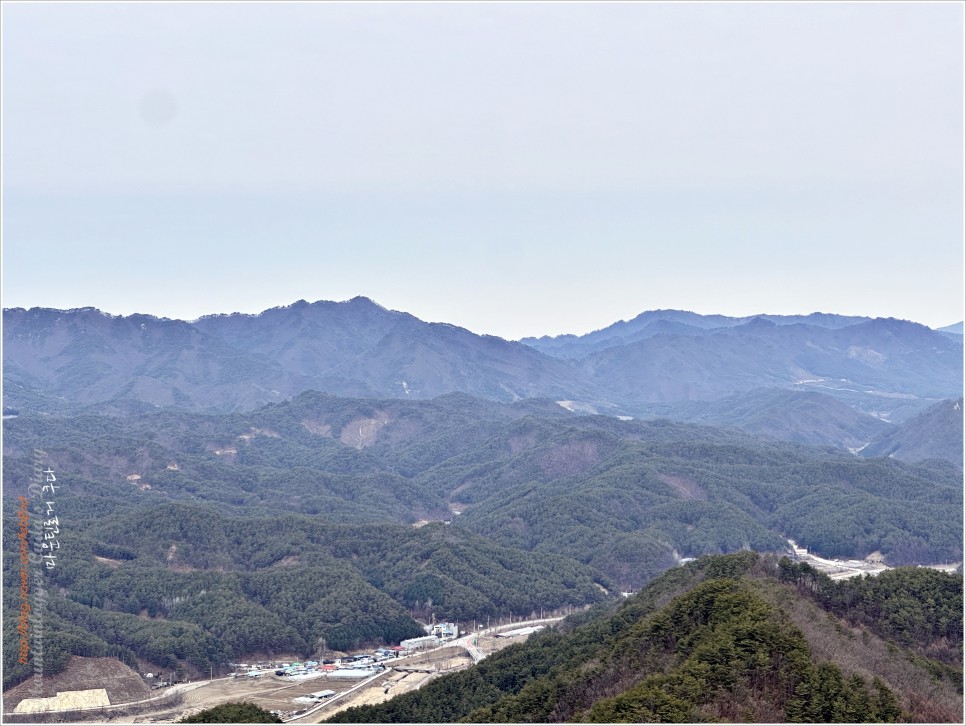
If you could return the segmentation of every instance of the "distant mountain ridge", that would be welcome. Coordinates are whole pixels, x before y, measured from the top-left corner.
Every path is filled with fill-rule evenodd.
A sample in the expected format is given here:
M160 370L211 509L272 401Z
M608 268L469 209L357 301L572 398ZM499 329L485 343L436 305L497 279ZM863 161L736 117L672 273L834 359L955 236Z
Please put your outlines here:
M834 329L802 324L778 325L759 317L745 324L710 330L701 336L662 334L591 353L575 363L595 381L605 382L612 397L623 402L652 403L691 400L714 401L735 393L766 387L795 388L820 391L843 400L854 408L891 420L900 403L927 398L926 405L950 395L943 391L959 393L962 387L962 347L922 325L892 319L877 319Z
M940 328L935 329L949 339L963 345L964 336L964 323L963 321Z
M81 404L140 401L156 406L178 406L193 410L222 411L251 408L290 397L303 390L316 389L348 395L428 398L455 390L506 402L538 396L603 399L605 394L571 365L519 344L445 324L426 323L406 313L390 311L363 297L340 303L302 301L255 315L238 314L205 316L192 323L144 315L113 316L88 308L65 311L41 308L4 310L5 404L33 408L46 404L53 408Z
M680 310L657 310L644 312L629 321L620 321L604 328L581 336L566 334L557 336L529 337L519 341L556 357L577 358L611 347L623 345L664 333L690 335L701 335L710 330L738 326L760 319L780 325L805 324L834 329L868 321L872 318L861 316L845 316L815 312L808 315L769 315L765 314L740 317L717 315L706 315Z
M253 314L208 315L189 322L144 315L114 316L89 308L66 310L16 308L3 310L4 409L69 413L95 407L96 412L129 415L161 406L208 412L239 411L286 399L304 390L318 390L337 395L426 399L455 391L502 402L538 397L567 401L582 410L642 417L665 403L672 418L693 402L709 403L767 388L816 392L833 398L864 414L897 424L938 401L962 395L963 348L951 336L912 322L825 314L733 318L667 310L651 311L588 335L508 341L444 323L429 323L359 297L343 302L299 302ZM837 438L836 444L856 448L866 443L866 422L856 420L856 429ZM835 430L845 420L825 405L826 413L839 421L805 428ZM804 431L790 431L791 440L811 440Z

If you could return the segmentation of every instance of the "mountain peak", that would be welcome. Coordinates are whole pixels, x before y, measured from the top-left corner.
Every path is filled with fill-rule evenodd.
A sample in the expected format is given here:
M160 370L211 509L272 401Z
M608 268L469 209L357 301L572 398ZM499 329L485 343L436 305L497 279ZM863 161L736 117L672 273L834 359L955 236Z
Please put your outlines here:
M377 303L367 296L358 295L344 302L348 304L363 305L369 305L381 308L382 309L387 309Z
M762 316L757 316L745 323L736 327L736 329L743 331L759 331L772 330L778 327L776 323Z

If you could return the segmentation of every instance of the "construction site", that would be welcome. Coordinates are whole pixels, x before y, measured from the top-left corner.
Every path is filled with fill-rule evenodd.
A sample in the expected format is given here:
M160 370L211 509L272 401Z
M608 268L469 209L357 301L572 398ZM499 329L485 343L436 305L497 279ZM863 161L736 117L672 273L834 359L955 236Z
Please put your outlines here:
M11 722L55 722L80 721L88 723L170 723L223 703L247 701L276 714L287 723L317 723L349 707L380 703L398 695L418 689L440 676L467 668L494 652L519 641L560 619L556 618L483 629L432 647L428 647L351 673L346 670L320 670L308 676L277 675L275 671L259 672L257 676L239 675L172 686L140 700L109 705L103 693L60 692L56 701L34 702L27 700L18 705Z
M824 558L811 552L807 548L801 547L792 539L788 539L792 556L797 561L805 562L834 580L838 580L865 575L874 576L894 568L885 564L883 556L878 552L874 552L862 560L848 560ZM926 565L924 567L950 573L957 570L961 563L953 563Z

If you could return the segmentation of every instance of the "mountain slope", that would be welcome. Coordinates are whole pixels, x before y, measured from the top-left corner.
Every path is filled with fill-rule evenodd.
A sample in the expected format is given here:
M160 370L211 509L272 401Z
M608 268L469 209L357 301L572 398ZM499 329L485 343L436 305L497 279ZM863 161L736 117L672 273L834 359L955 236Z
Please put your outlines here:
M858 459L844 452L757 439L742 432L668 421L623 421L607 416L578 416L549 401L532 399L507 405L453 393L430 401L338 398L308 391L284 402L233 414L191 414L171 409L126 417L22 415L4 421L4 513L11 518L31 476L34 449L43 448L58 478L57 508L70 518L70 544L53 576L49 646L60 654L110 655L173 664L188 662L199 670L244 650L308 650L321 632L335 645L390 639L413 630L412 610L464 618L492 612L521 614L562 602L592 602L609 592L638 588L683 557L749 548L782 552L788 536L826 556L863 557L877 549L893 564L960 560L962 553L962 472L951 464L908 465L888 458ZM16 556L4 557L5 596L16 602ZM7 527L3 546L8 556L18 547L15 532ZM6 652L14 669L16 637ZM425 519L453 521L412 528Z
M959 722L962 706L962 577L919 570L897 571L872 583L866 580L835 583L806 567L749 553L703 559L669 571L613 611L607 605L567 620L560 629L533 635L527 642L504 649L469 670L439 679L418 691L381 704L349 709L331 718L329 722L690 722L715 721L776 722L892 722L896 721ZM874 594L869 603L890 599L905 613L905 623L891 620L880 610L842 607L845 602ZM945 604L940 609L925 605L929 599ZM929 650L941 644L954 644L946 650ZM917 628L910 641L909 627Z
M42 309L4 309L4 403L10 410L57 412L91 411L127 415L150 406L173 406L198 411L249 410L312 388L339 395L425 399L453 391L502 401L539 397L570 401L583 410L641 415L653 404L716 400L763 387L802 388L832 395L855 409L895 422L918 413L937 399L961 395L962 346L923 326L896 320L871 320L815 313L807 316L760 316L750 320L655 310L581 338L528 340L531 346L477 334L448 324L423 322L409 314L387 310L363 297L341 303L302 301L255 315L212 315L190 323L143 315L111 316L90 308L65 311Z
M681 420L715 426L733 426L758 436L813 445L824 445L855 449L862 447L877 435L892 429L889 424L869 415L861 413L830 396L819 392L773 388L753 390L747 393L737 394L706 404L693 406L691 411L683 412L673 417Z
M962 347L921 325L893 320L875 320L835 329L797 324L780 326L760 318L743 325L715 330L703 336L661 335L589 355L580 361L580 367L626 405L688 400L717 400L733 393L764 387L808 387L837 397L858 408L890 406L900 400L943 397L962 388Z
M895 428L881 433L859 452L865 457L888 456L911 462L929 459L944 459L961 466L963 461L964 414L963 398L939 402L918 416L904 422Z
M36 396L53 398L65 408L76 409L79 404L112 401L132 401L161 406L190 406L200 410L250 408L294 394L309 384L305 378L284 370L278 363L234 347L182 321L155 318L147 315L111 316L91 308L66 311L35 308L4 310L4 404L25 409L37 404ZM8 379L8 368L19 378Z
M410 317L404 313L387 310L365 298L359 297L342 303L323 301L312 303L301 300L287 306L269 309L255 316L237 313L204 316L191 324L200 331L250 352L261 354L274 361L283 368L308 376L320 375L346 361L364 354L403 319Z
M575 397L602 402L606 394L587 380L575 367L539 353L525 346L492 336L478 336L464 329L445 324L428 324L407 315L361 358L346 361L323 376L321 385L324 390L346 391L356 395L428 398L454 391L501 401L511 401L534 397L566 398Z
M329 522L414 524L420 520L451 520L505 547L569 557L604 574L623 590L637 588L681 557L751 548L781 552L789 536L826 556L864 557L878 549L894 564L958 560L961 556L962 474L952 463L915 467L890 459L858 459L845 452L757 439L741 432L667 421L623 421L607 416L578 416L544 400L502 404L452 394L429 401L346 399L306 392L288 401L245 413L206 415L162 411L124 419L102 416L64 417L24 415L5 421L4 482L8 495L20 494L30 477L32 450L42 446L73 492L73 515L95 518L120 507L129 512L175 503L248 515L309 514Z
M592 353L646 339L662 334L698 336L712 330L743 325L757 319L763 319L778 325L804 324L833 329L864 322L870 318L817 313L806 315L757 315L742 317L732 317L720 315L703 315L687 311L673 310L657 310L644 312L629 321L620 321L604 328L581 336L571 335L550 336L524 338L520 341L550 355L561 358L576 360Z
M590 381L574 366L538 352L529 347L490 336L481 336L451 325L426 323L408 314L389 311L362 297L344 303L300 302L254 315L231 314L204 317L194 323L137 315L125 317L107 315L90 308L76 310L4 309L5 405L21 410L78 411L81 404L111 404L116 412L121 404L138 401L155 406L174 406L199 411L225 411L249 409L312 389L347 395L429 398L455 390L505 402L538 396L594 400L600 406L608 407L606 391Z
M389 644L425 633L412 617L458 620L525 614L538 610L605 600L607 579L592 569L563 557L531 554L496 545L471 532L437 523L418 528L387 524L340 525L315 518L291 515L226 517L213 508L170 503L133 511L103 511L98 520L82 520L74 497L58 497L60 511L72 511L70 548L61 548L56 568L48 574L51 592L49 609L57 618L45 626L46 648L58 654L109 653L112 646L127 663L137 657L164 668L187 665L200 672L253 653L276 651L309 655L321 636L336 650L356 649L367 644ZM5 687L32 672L17 663L16 636L4 638ZM15 607L17 572L10 556L4 558L4 606ZM17 545L14 537L6 537L5 550L8 556ZM71 637L74 627L87 631L82 641ZM52 657L50 673L62 662Z

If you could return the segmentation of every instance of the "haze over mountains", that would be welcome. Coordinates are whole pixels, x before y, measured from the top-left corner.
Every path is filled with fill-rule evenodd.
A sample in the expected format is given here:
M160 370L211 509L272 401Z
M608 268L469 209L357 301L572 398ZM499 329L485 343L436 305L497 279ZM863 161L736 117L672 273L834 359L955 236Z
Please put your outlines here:
M362 297L341 303L302 301L255 315L232 314L205 317L193 323L142 316L111 317L90 308L70 311L41 310L4 310L4 357L9 405L24 406L28 397L40 395L54 408L59 400L95 403L174 405L193 410L228 411L279 401L310 388L346 395L428 398L455 390L506 402L534 396L601 398L602 392L573 366L520 344L489 336L479 336L451 325L426 323L408 314L389 311Z
M360 297L342 303L301 301L257 314L210 315L189 323L144 315L110 316L89 307L65 311L39 308L4 310L4 405L13 410L59 412L133 413L159 406L214 412L248 410L313 388L336 395L425 399L454 391L503 402L535 397L550 398L577 410L647 418L658 416L738 427L775 438L858 449L884 430L881 421L900 423L942 400L962 396L963 349L952 331L939 332L911 322L823 314L735 318L668 310L651 311L585 335L508 341L443 323L428 323Z
M645 311L629 321L620 321L601 329L582 336L566 335L525 338L520 341L557 357L574 359L602 350L649 338L661 334L684 335L701 335L710 330L738 326L760 319L782 325L805 324L834 329L868 321L869 318L858 316L843 316L818 313L788 316L766 315L735 317L719 315L702 315L688 311L672 310Z
M78 310L9 309L4 314L4 516L15 517L39 448L58 475L57 505L70 520L70 542L51 571L44 672L67 670L71 656L115 657L139 673L178 668L197 676L260 653L285 651L305 658L319 638L346 651L422 633L418 620L517 617L549 608L613 603L689 558L751 549L763 552L771 577L791 539L826 557L883 558L891 566L962 561L962 345L950 336L910 322L823 315L737 319L660 310L585 336L513 342L385 309L363 297L345 302L300 302L254 315L213 315L191 322ZM893 667L868 673L897 687L895 700L873 681L846 686L857 704L877 694L882 704L853 714L897 716L899 700L910 713L946 714L953 697L931 695L923 705ZM764 667L735 691L792 676L831 693L846 687L801 662L798 669ZM609 681L619 671L657 679L659 674L620 667L602 671L581 700L590 708L604 691L644 715L648 709ZM4 621L5 687L21 683L32 671L17 660L16 620ZM681 713L736 717L740 697L711 702L682 696ZM4 541L4 607L17 608L16 538ZM706 633L728 651L731 634L773 632L769 617ZM836 719L848 710L815 711L808 698L788 692L784 711ZM962 589L960 575L913 575L919 586ZM474 716L499 720L508 704L494 691ZM797 634L790 632L756 650L755 663L783 649ZM724 584L707 594L725 605L751 585ZM620 720L606 703L571 714ZM957 649L942 633L923 658ZM601 621L608 634L640 627L627 622ZM613 657L595 645L575 657ZM948 665L929 660L915 678ZM807 647L825 654L822 637ZM495 658L493 668L515 668Z

